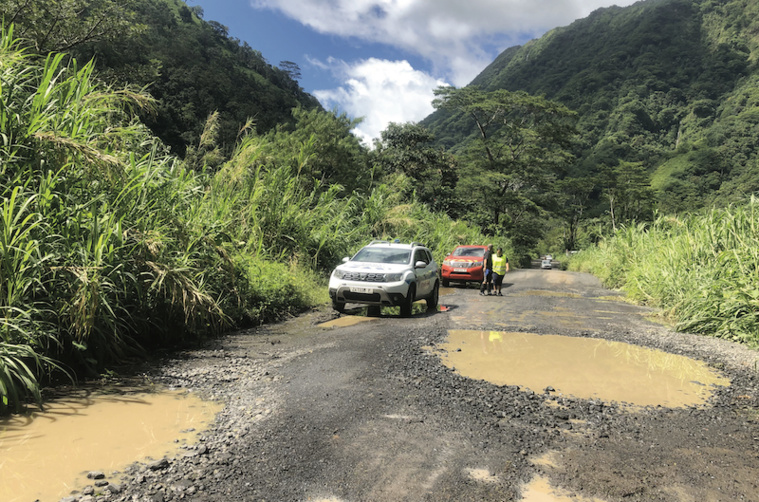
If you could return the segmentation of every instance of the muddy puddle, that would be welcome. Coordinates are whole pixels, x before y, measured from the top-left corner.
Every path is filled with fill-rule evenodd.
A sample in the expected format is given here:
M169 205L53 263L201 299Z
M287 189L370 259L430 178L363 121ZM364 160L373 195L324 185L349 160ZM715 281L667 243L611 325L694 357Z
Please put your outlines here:
M682 356L614 341L553 335L491 331L451 330L446 343L439 346L443 363L465 377L485 380L498 385L517 385L541 394L548 388L552 394L587 399L598 399L632 407L652 406L683 407L705 404L716 386L727 386L731 382L702 362Z
M572 494L569 491L551 486L547 479L539 476L537 476L528 484L523 488L521 502L605 502L597 498L587 498Z
M101 471L109 476L135 462L159 459L177 453L182 445L196 443L199 434L210 424L221 408L219 404L203 401L192 394L166 391L153 393L121 393L108 395L80 392L75 395L48 403L44 410L0 420L0 502L54 502L94 482L85 477L89 471Z
M318 327L323 328L336 328L347 327L355 325L360 323L375 320L377 319L372 317L356 316L344 316L324 323L318 324Z
M349 310L338 318L317 325L317 327L328 329L331 328L343 328L353 326L365 322L375 320L380 317L395 317L400 316L400 307L381 307L379 311L373 315L370 314L368 306ZM419 300L412 305L412 316L421 314L425 314L429 311L425 300ZM438 295L443 296L452 294L456 291L451 288L441 288ZM437 312L448 312L451 308L450 306L437 304Z
M577 495L563 488L552 486L548 479L542 476L536 476L529 482L524 484L521 488L521 495L520 502L606 502L597 498L588 498ZM494 484L500 482L499 476L486 469L469 468L465 470L464 474L471 480L478 483L489 484Z
M562 292L546 290L529 290L514 294L513 296L521 296L525 297L530 296L552 297L563 298L582 298L582 296L576 293Z

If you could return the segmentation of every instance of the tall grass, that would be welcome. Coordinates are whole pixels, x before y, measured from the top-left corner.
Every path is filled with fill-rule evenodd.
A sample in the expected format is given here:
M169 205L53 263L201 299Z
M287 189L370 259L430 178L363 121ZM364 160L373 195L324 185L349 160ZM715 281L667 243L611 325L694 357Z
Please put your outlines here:
M139 92L112 89L99 84L91 63L80 65L53 54L40 64L18 49L10 28L0 30L0 349L0 413L17 409L27 401L41 401L40 386L60 373L91 376L134 358L143 357L148 348L174 346L240 326L275 320L327 301L325 278L334 265L373 238L396 238L426 242L440 260L456 243L483 242L483 237L467 225L430 212L422 204L401 200L401 191L382 184L365 194L342 195L342 187L324 185L304 175L316 157L319 138L312 135L304 144L278 150L253 133L243 137L232 158L213 173L197 169L198 159L183 162L172 156L131 114L135 108L151 105L149 97Z
M613 237L602 242L597 247L580 252L570 263L570 269L590 272L600 277L609 286L623 289L631 298L663 309L676 323L677 329L719 337L759 347L759 201L753 199L744 205L712 210L705 213L681 217L661 217L649 226L640 225L623 229Z
M157 144L140 125L128 121L129 106L149 102L147 98L131 92L115 91L98 85L91 64L63 66L63 57L50 55L41 66L25 56L12 41L12 29L3 29L0 38L0 246L0 410L15 409L28 397L39 399L40 380L66 365L78 373L96 373L106 365L120 362L163 337L207 333L226 321L217 303L218 291L209 290L205 276L208 265L218 260L215 254L192 245L198 238L183 231L182 211L205 190L201 178L178 170L176 161L160 152Z

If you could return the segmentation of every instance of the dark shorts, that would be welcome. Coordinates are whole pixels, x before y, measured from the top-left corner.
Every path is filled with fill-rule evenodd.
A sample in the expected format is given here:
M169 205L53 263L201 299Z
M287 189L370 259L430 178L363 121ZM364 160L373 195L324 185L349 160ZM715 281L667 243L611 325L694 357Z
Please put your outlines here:
M492 278L493 282L496 287L501 286L503 281L504 275L501 275L494 272L492 272Z

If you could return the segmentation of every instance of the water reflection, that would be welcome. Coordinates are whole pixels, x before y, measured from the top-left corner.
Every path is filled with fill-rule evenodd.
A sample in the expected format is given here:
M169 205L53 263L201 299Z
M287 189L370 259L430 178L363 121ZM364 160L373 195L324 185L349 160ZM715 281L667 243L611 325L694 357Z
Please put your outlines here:
M730 382L701 362L678 355L613 341L552 335L490 331L453 330L449 332L448 342L439 347L446 352L440 355L444 363L466 377L486 380L498 385L519 385L539 393L550 387L557 393L588 399L599 399L637 406L656 405L680 407L702 404L709 398L715 385L726 386Z
M87 485L86 473L95 470L107 473L122 469L136 461L161 458L176 452L181 445L196 441L199 433L207 427L221 407L185 393L164 392L118 395L81 395L48 403L44 412L36 412L0 420L0 502L56 501Z

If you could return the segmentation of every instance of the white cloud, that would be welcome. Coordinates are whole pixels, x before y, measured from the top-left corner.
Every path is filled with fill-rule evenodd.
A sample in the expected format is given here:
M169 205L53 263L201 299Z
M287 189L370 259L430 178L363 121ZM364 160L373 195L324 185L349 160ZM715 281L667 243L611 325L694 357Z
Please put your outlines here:
M407 61L390 61L371 58L351 64L337 60L331 60L326 63L340 75L345 84L337 89L313 91L313 93L327 109L335 107L353 117L364 117L363 121L354 132L368 146L372 145L372 140L379 137L382 130L391 122L401 123L418 121L430 114L433 110L431 103L434 97L432 90L447 83L442 80L413 69Z
M319 67L327 66L340 72L344 84L337 89L312 92L328 108L336 107L354 117L364 117L365 121L356 132L368 143L391 122L418 121L431 112L432 90L446 80L457 86L465 86L502 51L526 39L539 37L552 28L567 25L601 7L615 5L623 6L633 4L635 0L274 0L250 0L252 7L276 10L320 33L387 45L418 55L430 62L432 75L415 70L405 61L388 61L369 59L356 62L328 61L311 61Z
M493 60L496 54L486 52L483 47L486 43L500 51L527 37L537 37L554 27L566 25L577 19L584 17L597 8L612 5L629 5L637 0L384 0L250 0L255 7L277 10L321 33L346 37L354 37L370 42L386 44L417 54L431 61L437 74L459 86L469 83L474 76Z

